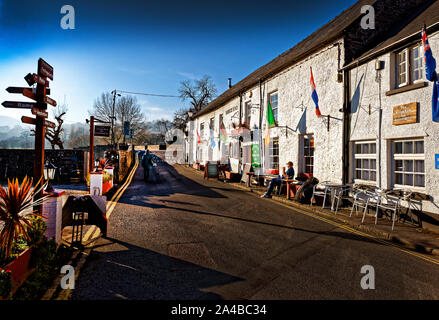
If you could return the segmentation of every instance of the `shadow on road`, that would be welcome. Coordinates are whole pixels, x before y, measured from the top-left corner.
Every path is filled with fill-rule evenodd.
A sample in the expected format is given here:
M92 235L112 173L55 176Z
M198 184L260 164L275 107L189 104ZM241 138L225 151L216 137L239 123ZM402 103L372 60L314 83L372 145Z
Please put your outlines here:
M232 283L243 279L184 261L111 238L106 238L101 245L96 246L86 263L84 272L81 273L77 286L73 291L72 300L109 300L118 299L141 300L178 300L182 299L213 300L223 299L218 295L209 291L205 288Z

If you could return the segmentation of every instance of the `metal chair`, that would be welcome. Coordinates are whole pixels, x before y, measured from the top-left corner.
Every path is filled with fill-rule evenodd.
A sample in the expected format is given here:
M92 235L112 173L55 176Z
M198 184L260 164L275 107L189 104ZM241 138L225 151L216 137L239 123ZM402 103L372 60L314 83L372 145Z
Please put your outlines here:
M330 181L325 181L323 182L313 186L313 192L310 205L312 206L315 200L315 196L319 196L323 197L323 201L322 208L326 207L325 206L327 196L329 188L323 185L323 184L328 182ZM321 189L322 187L323 186L323 189ZM320 190L319 188L320 186Z
M353 202L350 215L351 218L354 210L355 208L356 213L356 217L358 214L358 210L359 208L363 208L363 215L361 223L364 223L366 213L369 209L369 205L376 204L377 194L373 191L371 191L363 189L355 189L352 196Z
M331 210L332 209L334 212L334 203L335 205L335 214L337 214L340 202L340 201L347 200L351 200L352 198L352 196L350 194L351 191L352 193L353 187L347 186L345 187L340 187L335 189L332 206Z

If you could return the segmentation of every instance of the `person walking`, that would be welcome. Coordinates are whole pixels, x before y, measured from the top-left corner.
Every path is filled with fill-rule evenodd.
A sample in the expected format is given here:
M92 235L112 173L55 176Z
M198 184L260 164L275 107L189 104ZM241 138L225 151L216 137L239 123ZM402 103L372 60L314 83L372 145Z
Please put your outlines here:
M142 159L142 166L144 170L144 181L147 182L148 182L149 174L151 169L153 165L153 158L149 150L147 149Z
M285 167L283 167L283 175L279 178L272 179L270 183L269 184L267 191L260 197L263 198L271 198L271 194L275 186L281 186L282 182L282 180L286 178L289 179L294 179L295 172L293 166L293 164L290 160L287 164L288 169L285 173Z

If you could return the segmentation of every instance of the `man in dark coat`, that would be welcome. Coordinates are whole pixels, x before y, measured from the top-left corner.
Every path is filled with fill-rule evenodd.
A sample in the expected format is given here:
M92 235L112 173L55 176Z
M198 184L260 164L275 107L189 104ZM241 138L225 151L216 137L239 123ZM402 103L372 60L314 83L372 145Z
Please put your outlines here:
M148 181L150 169L152 168L153 164L153 158L148 148L143 156L142 161L141 163L144 169L144 179L146 183Z

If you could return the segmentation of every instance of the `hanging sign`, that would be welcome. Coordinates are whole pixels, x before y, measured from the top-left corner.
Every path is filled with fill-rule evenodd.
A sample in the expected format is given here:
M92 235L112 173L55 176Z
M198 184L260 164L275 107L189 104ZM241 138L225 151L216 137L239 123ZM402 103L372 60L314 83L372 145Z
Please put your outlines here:
M394 107L393 110L393 125L399 125L415 123L417 122L417 118L418 112L417 103L416 102Z
M252 164L253 167L261 167L260 158L260 149L259 144L252 144L251 146Z

